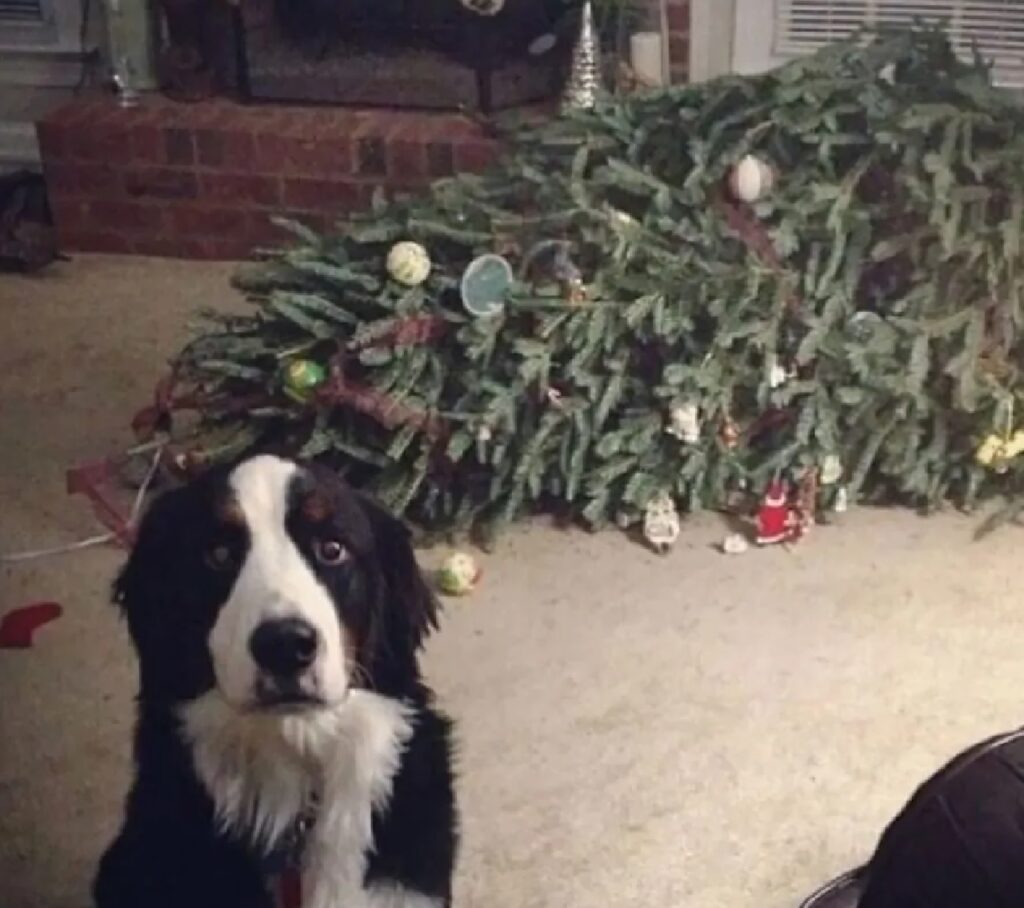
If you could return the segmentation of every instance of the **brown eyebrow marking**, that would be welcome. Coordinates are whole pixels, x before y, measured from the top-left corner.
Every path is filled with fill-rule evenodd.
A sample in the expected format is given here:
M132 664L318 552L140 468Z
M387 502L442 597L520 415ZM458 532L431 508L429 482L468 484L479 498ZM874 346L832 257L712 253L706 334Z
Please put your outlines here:
M220 522L230 525L240 527L246 527L246 521L244 513L239 503L233 496L229 496L220 501L216 509L216 515Z
M311 522L315 523L319 523L324 521L332 515L333 509L329 500L323 493L316 491L312 491L304 500L301 506L301 511L304 517Z

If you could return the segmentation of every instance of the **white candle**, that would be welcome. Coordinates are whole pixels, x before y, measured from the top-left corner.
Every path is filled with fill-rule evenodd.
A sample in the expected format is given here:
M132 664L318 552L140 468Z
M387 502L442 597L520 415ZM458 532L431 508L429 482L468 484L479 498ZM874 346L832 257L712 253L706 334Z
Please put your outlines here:
M632 34L630 38L630 48L631 66L639 81L645 85L659 86L665 84L664 72L662 62L662 38L659 32L644 31Z

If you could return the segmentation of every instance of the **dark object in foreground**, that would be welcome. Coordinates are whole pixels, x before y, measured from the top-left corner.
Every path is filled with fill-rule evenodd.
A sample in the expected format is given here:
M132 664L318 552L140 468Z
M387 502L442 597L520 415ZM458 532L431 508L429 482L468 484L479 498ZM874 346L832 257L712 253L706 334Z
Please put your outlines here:
M985 741L960 754L924 783L883 833L876 851L866 867L833 881L803 903L802 908L994 908L1019 904L1024 888L1024 829L1019 821L1024 811L1024 729Z
M859 899L863 892L864 880L864 870L855 870L833 880L817 891L801 904L801 908L858 908Z
M26 170L0 176L0 271L13 272L30 272L40 269L58 257L58 246L44 179L41 175Z

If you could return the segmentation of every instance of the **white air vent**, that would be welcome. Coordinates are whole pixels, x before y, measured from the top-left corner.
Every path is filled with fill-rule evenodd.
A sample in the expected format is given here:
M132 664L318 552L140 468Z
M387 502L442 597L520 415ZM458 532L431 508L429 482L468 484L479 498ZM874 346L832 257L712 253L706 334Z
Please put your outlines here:
M862 26L912 25L916 20L940 24L947 30L958 52L968 57L976 50L993 65L995 82L1009 87L1024 88L1024 0L776 0L776 25L773 52L781 58L808 53L828 43L848 36Z
M0 0L0 23L18 23L33 24L42 22L44 18L42 0Z

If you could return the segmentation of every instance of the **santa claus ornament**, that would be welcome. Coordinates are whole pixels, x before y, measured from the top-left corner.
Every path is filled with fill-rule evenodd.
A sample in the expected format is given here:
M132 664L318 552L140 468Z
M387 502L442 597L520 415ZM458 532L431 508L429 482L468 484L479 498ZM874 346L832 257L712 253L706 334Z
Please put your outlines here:
M788 542L797 539L801 532L801 522L795 508L790 504L788 490L785 483L777 479L769 485L757 513L757 528L756 543L761 546Z

